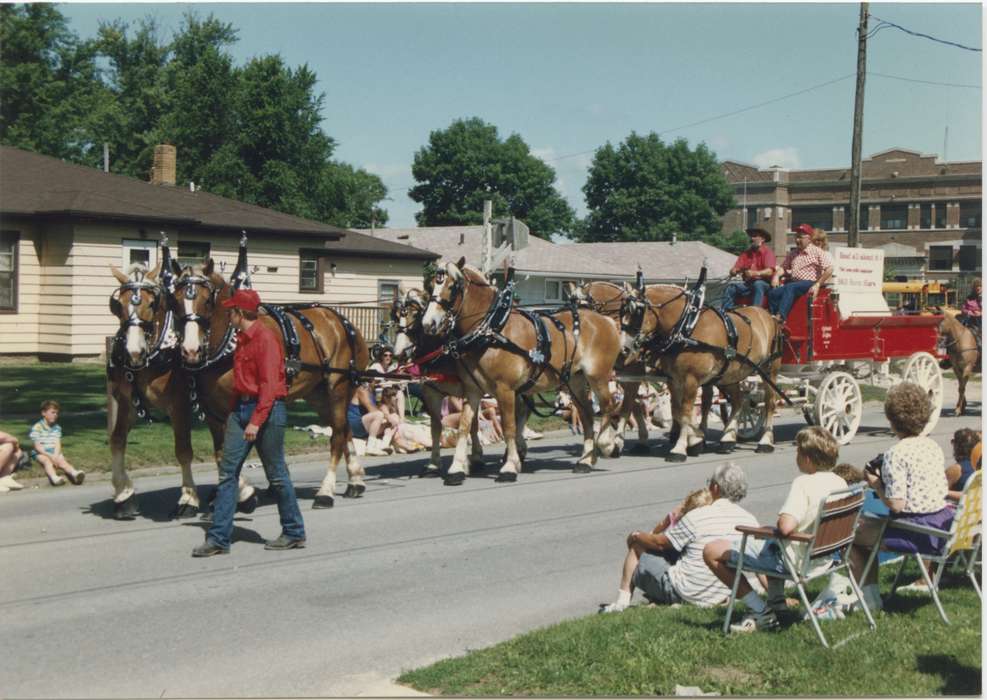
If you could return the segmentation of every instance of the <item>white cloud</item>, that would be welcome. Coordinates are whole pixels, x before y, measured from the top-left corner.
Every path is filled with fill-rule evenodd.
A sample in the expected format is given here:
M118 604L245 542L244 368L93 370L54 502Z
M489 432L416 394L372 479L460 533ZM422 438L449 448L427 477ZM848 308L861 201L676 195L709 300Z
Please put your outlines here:
M406 163L396 164L388 164L368 163L362 167L369 172L377 175L386 180L401 178L411 179L411 165Z
M785 147L783 148L770 149L759 153L753 156L752 160L753 164L762 169L774 166L779 166L786 169L797 169L801 166L797 148L793 147Z

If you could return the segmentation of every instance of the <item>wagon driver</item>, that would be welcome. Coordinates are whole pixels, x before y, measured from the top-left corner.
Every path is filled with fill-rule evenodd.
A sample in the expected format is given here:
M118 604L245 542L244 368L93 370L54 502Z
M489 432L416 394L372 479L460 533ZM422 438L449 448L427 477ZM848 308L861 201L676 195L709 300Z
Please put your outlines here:
M771 241L771 236L765 229L756 227L745 230L751 241L750 247L738 256L737 260L729 273L730 277L740 275L742 280L728 285L723 294L722 310L726 311L735 308L737 296L753 295L752 305L759 308L771 288L770 284L777 261L770 247L765 244Z
M769 294L769 305L772 315L782 322L786 320L796 300L807 293L815 295L823 284L830 278L833 268L832 259L828 252L812 243L815 231L809 224L800 224L796 230L795 235L796 249L788 253L782 264L776 268L772 283L773 288ZM783 284L781 278L784 273L786 280Z
M231 298L221 302L228 310L230 322L238 331L234 362L234 383L235 403L226 424L223 454L219 469L219 482L214 503L213 522L206 535L205 542L192 551L192 557L205 557L229 553L239 478L244 462L252 447L256 447L270 485L276 494L282 532L278 538L266 542L265 549L282 550L304 547L306 541L303 521L292 482L284 458L284 436L287 414L284 400L287 394L283 348L273 329L258 321L259 294L251 289L237 289Z

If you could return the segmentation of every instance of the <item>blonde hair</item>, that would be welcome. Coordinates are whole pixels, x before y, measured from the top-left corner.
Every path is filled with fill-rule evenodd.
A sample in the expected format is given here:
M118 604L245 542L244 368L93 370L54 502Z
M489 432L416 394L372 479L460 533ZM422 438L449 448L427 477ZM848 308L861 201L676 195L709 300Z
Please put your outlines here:
M694 491L687 495L682 504L680 515L684 515L689 512L698 508L712 504L714 500L711 493L708 488L702 488Z
M848 485L864 481L865 477L864 471L848 463L841 463L832 470L834 474L844 479Z
M798 431L795 440L798 452L805 456L819 471L829 471L835 467L839 453L839 445L829 431L819 426L811 426Z
M821 229L815 228L811 240L812 244L824 250L828 250L828 238L826 232Z

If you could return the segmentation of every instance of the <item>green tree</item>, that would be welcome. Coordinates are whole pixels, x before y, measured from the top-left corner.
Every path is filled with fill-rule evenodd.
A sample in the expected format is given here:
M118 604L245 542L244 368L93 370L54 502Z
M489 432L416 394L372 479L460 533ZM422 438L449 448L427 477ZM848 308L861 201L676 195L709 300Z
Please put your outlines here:
M68 28L64 17L53 4L0 5L0 143L82 162L91 150L93 141L92 116L111 96L99 80L96 64L96 47L94 43L81 41Z
M736 230L728 234L718 232L712 235L706 236L702 239L707 243L721 249L738 255L750 246L750 239L744 231Z
M429 143L416 153L411 170L418 184L408 192L412 200L423 205L423 210L415 216L420 226L434 226L482 223L483 200L492 200L495 213L512 215L525 221L533 234L546 238L557 232L569 232L574 222L573 210L554 187L555 173L552 168L530 153L530 149L517 133L501 141L496 127L475 118L454 121L447 129L430 132Z
M588 212L585 229L581 241L669 241L674 233L685 239L700 239L717 235L720 229L720 217L735 204L732 190L722 174L715 155L702 143L692 150L683 138L667 145L654 133L643 136L633 133L615 149L609 142L596 151L584 189Z

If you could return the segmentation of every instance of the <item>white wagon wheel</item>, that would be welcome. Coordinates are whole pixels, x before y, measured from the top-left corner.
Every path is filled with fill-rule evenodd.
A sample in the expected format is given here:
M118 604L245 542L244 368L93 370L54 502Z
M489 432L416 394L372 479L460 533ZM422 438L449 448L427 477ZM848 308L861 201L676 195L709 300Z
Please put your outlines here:
M855 435L860 425L862 414L862 395L856 379L847 372L837 371L826 375L816 392L814 411L814 423L828 430L841 446L849 443Z
M921 435L926 436L935 428L941 413L943 401L943 382L942 373L937 360L930 354L926 352L917 352L910 356L905 366L902 377L904 381L913 382L927 391L932 409L929 419Z
M764 432L766 422L767 408L764 391L759 382L743 381L740 386L743 394L742 402L738 410L737 423L737 438L742 441L755 441L760 439Z

